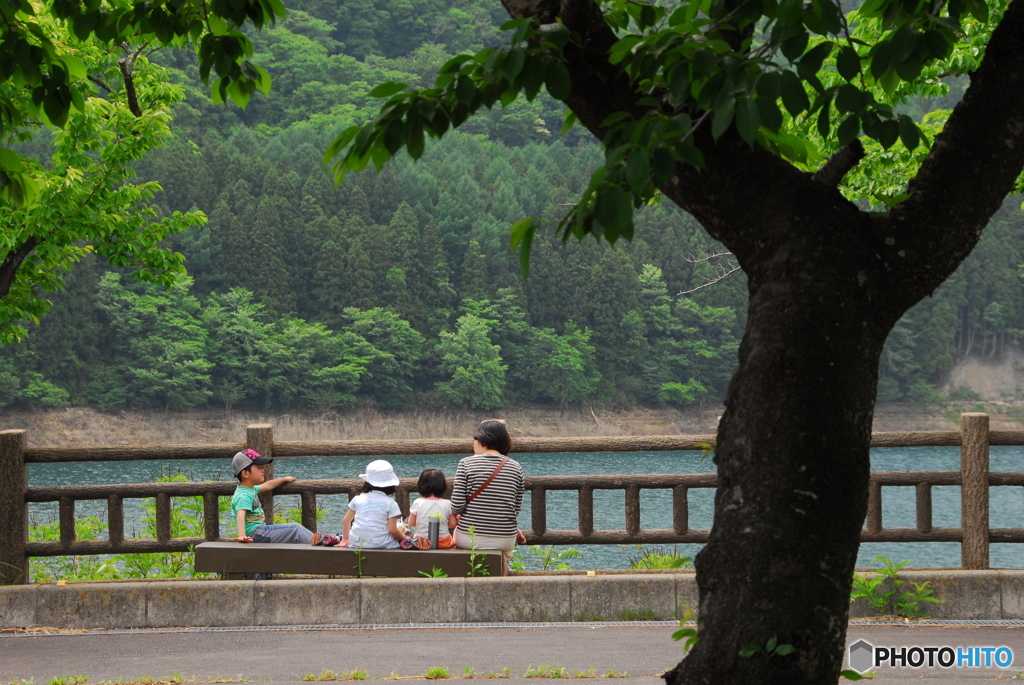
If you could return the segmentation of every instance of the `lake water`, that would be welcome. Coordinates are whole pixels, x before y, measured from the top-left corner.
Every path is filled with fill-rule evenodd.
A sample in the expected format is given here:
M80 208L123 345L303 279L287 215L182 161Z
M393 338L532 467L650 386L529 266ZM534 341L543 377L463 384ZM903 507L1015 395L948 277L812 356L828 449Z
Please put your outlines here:
M712 473L715 466L698 451L670 452L515 454L528 475L568 475ZM121 462L29 465L29 484L33 486L151 482L162 474L181 472L196 480L232 480L228 458L221 460L193 460L178 462ZM909 560L914 567L960 567L960 543L869 543L861 545L858 566L870 568L877 553L898 560ZM872 450L872 471L932 471L959 470L959 448L888 448ZM275 475L293 475L300 479L358 477L369 460L365 457L288 457L275 460ZM1004 486L990 488L990 524L993 528L1024 527L1024 488ZM916 516L914 487L884 487L883 492L883 525L887 527L914 527ZM584 557L568 561L575 568L627 568L627 553L636 556L637 550L611 546L582 545L578 548ZM594 496L594 529L623 529L625 525L623 491L595 491ZM645 491L641 491L641 528L671 528L671 491ZM426 467L441 468L449 477L454 474L460 455L388 456L400 477L415 477ZM577 525L577 499L574 491L547 492L548 529L575 529ZM937 486L933 488L933 525L937 527L959 527L959 486ZM713 507L713 489L691 489L689 493L689 519L691 528L711 528ZM1024 447L991 447L990 471L1024 471ZM995 568L1024 568L1024 544L992 544L991 565ZM318 503L328 514L318 527L322 532L337 530L348 503L346 494L320 497ZM141 516L140 500L125 500L125 535L131 538ZM56 516L56 503L30 504L30 517L38 523ZM106 502L78 502L76 513L105 515ZM298 496L275 497L276 508L298 507ZM530 528L529 492L520 519L521 528ZM682 545L668 548L693 557L701 545ZM222 531L232 531L229 515L222 521Z

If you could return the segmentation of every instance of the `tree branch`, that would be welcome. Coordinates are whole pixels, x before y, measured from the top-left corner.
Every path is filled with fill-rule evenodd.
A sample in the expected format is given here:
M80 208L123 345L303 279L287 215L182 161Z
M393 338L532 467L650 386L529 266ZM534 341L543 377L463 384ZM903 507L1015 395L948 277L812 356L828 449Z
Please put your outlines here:
M113 93L113 89L105 82L101 79L95 76L89 74L88 79L102 88L108 93Z
M832 188L838 187L845 175L862 160L866 153L860 140L857 139L837 150L821 168L812 176L812 180Z
M902 276L900 284L904 297L917 298L930 292L951 274L976 244L989 219L1000 206L1024 168L1024 0L1013 0L992 35L980 65L971 75L971 84L935 141L918 174L908 185L909 199L895 206L880 225L897 263L902 255L916 256L915 269L895 268L893 272Z
M149 42L145 41L136 50L132 51L131 46L126 42L122 43L122 48L129 53L129 57L120 59L118 63L125 85L125 92L129 109L137 118L142 116L142 111L138 101L137 93L135 88L133 76L135 63L142 51L148 46Z
M12 286L18 269L27 257L42 241L36 236L30 236L26 241L16 248L9 251L0 264L0 300L6 297L9 293Z

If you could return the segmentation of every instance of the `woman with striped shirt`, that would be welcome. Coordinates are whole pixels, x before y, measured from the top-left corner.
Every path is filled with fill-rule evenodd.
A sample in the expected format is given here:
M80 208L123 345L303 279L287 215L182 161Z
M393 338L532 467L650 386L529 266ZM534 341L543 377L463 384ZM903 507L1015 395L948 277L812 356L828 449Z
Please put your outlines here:
M508 560L511 556L516 542L518 527L517 518L521 509L524 490L524 478L520 464L507 456L511 446L511 440L503 420L488 420L481 423L473 433L474 455L460 459L454 479L451 499L453 512L462 516L455 532L456 548L501 549Z

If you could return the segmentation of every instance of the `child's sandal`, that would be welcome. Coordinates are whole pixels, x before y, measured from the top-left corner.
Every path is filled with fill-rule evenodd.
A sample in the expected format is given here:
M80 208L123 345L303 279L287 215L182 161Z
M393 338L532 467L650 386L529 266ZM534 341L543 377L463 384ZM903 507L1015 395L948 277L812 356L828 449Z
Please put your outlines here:
M406 538L399 542L401 549L416 549L417 547L416 543L412 539Z
M316 546L320 546L331 547L339 545L340 541L336 536L328 534L314 533L311 541L311 545Z

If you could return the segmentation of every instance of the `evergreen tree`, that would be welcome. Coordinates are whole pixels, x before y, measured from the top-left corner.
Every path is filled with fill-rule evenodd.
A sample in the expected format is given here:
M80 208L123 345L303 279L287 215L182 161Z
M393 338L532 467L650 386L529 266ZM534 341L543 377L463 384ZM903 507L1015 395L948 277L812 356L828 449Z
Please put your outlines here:
M460 275L459 296L463 299L483 300L488 298L488 277L486 259L480 249L479 243L475 240L470 240L462 264Z

